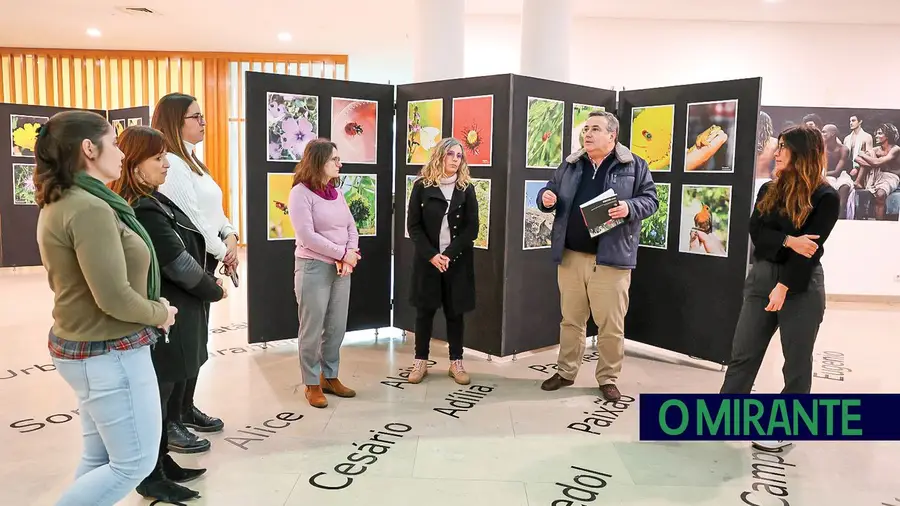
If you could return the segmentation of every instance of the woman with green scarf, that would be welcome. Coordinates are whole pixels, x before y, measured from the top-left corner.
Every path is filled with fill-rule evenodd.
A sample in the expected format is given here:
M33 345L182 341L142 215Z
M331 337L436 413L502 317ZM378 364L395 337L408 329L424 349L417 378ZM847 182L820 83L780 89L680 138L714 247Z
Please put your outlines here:
M49 333L48 349L58 372L78 396L84 451L73 482L56 505L113 505L123 498L155 468L161 432L161 411L157 381L149 349L174 323L177 310L159 297L160 273L152 243L128 204L105 185L119 177L123 155L116 145L114 129L102 116L86 111L69 111L57 114L41 127L34 149L36 201L40 209L36 235L42 259L54 297L53 326Z

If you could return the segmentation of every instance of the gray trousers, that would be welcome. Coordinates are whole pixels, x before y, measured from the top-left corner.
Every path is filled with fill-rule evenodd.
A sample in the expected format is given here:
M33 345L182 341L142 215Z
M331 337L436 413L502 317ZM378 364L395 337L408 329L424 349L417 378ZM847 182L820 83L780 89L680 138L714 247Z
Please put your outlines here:
M744 301L734 337L732 355L720 393L727 394L750 393L770 341L776 330L780 329L782 347L784 358L783 374L785 383L782 393L793 394L805 394L810 393L812 379L813 351L819 328L824 316L825 306L824 273L820 265L815 269L806 292L787 295L781 311L768 313L765 309L769 302L769 294L777 283L781 265L756 260L747 278L744 290Z
M295 258L295 293L298 304L299 328L298 335L300 360L302 379L305 385L318 385L320 381L320 372L328 379L337 378L339 370L340 350L346 331L351 283L350 276L344 277L338 276L335 264L315 260Z

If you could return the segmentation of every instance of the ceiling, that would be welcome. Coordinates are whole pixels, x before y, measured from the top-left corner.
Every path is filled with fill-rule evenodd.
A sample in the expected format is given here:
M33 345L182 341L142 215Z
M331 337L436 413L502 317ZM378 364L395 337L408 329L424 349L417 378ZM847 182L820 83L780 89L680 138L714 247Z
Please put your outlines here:
M0 18L0 46L25 47L264 52L295 53L351 53L363 47L394 45L407 39L413 28L415 0L344 0L337 2L302 0L193 0L43 0L21 1L4 0L3 14ZM900 24L900 0L866 0L855 7L846 0L721 0L718 7L709 0L572 0L576 17L726 21L758 21L788 23ZM523 0L444 0L465 2L466 13L470 15L520 15ZM124 6L149 8L157 14L145 15L127 14L117 8ZM87 37L85 30L93 26L103 32L100 38ZM291 32L292 40L284 43L276 38L279 32ZM440 20L433 25L439 30Z

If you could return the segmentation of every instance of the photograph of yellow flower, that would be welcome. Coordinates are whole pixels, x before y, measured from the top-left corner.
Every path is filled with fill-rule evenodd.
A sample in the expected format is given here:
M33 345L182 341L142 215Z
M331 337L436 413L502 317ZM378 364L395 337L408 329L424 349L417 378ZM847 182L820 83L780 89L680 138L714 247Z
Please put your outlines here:
M651 171L671 172L671 157L673 146L675 104L655 106L638 107L632 108L632 118L630 144L630 148L633 153L646 161Z
M15 157L34 157L34 147L37 136L37 132L39 127L49 121L49 117L17 115L14 114L10 116L11 147L12 145L11 154Z
M35 167L35 164L21 164L13 163L13 201L14 205L36 205L35 196L35 187L33 179Z
M295 240L295 233L288 215L288 200L292 185L293 173L267 173L268 236L268 240Z
M411 165L424 165L428 160L434 147L442 139L443 99L429 99L431 100L414 101L408 102L407 127L407 149L406 164Z
M112 123L114 127L115 133L117 137L122 134L126 127L126 120L120 119L116 120L113 120Z

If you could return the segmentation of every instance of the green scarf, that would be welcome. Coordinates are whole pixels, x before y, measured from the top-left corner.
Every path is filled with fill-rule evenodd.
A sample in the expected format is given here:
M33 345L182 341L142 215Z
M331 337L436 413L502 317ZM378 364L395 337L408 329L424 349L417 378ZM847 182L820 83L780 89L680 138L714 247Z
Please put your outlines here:
M151 240L145 229L137 219L133 208L119 195L114 192L96 178L90 176L84 171L79 171L74 179L74 184L107 203L124 223L144 240L150 252L151 262L147 285L147 295L150 300L158 301L160 296L160 273L157 256Z

